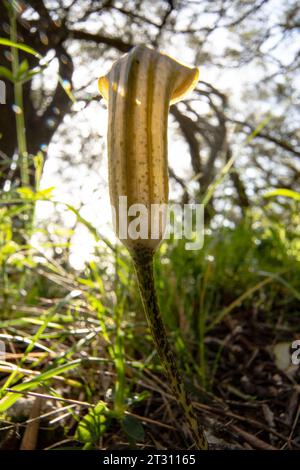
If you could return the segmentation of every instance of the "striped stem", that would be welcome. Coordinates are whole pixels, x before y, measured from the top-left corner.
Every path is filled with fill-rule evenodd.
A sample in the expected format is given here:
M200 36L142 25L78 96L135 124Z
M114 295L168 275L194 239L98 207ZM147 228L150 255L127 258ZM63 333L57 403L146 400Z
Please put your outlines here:
M134 262L141 296L146 316L156 348L168 379L170 387L179 405L182 409L197 449L204 450L208 450L208 443L203 430L202 426L198 424L198 420L189 397L187 395L184 384L177 367L175 357L167 337L167 333L164 325L158 303L155 286L153 268L154 250L140 246L131 250L131 254Z

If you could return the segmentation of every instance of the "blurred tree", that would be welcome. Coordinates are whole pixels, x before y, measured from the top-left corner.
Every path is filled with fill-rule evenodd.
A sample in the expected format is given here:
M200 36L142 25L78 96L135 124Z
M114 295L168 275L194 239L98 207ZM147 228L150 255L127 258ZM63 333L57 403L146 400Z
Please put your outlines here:
M48 146L56 133L68 143L67 127L62 125L65 117L79 113L61 84L72 87L77 68L86 67L87 80L83 86L73 90L76 99L88 107L99 96L89 91L90 77L95 81L98 68L139 43L151 44L164 50L185 49L189 62L198 64L207 71L206 76L215 76L219 85L215 86L201 80L192 98L171 109L175 128L188 145L192 172L188 180L177 175L174 168L170 168L170 173L176 183L182 188L184 200L201 198L222 166L234 155L236 156L226 192L215 193L211 205L211 216L220 209L218 197L224 201L228 196L241 214L250 205L253 197L267 186L299 189L300 173L299 159L300 153L296 85L299 80L300 44L296 40L300 24L299 11L296 0L218 0L214 1L172 0L151 1L77 0L28 0L14 3L19 8L18 23L18 40L32 47L56 67L61 79L54 84L37 76L23 85L27 143L29 154L34 155L42 148L46 159ZM20 171L18 165L12 163L16 149L15 118L12 106L6 106L0 115L0 153L1 163L0 186L3 190L7 184L16 188L20 183ZM9 38L9 22L6 9L2 7L0 11L1 36ZM11 55L7 49L0 48L0 66L10 67ZM30 68L39 65L39 59L20 51L20 59L27 59ZM268 114L270 118L265 128L255 132L255 137L247 142L247 138ZM7 103L14 102L12 84L7 81ZM91 137L79 133L81 149L88 145ZM93 153L88 151L83 153L89 166L93 164ZM30 159L31 186L35 185L32 159ZM90 63L94 64L92 73Z

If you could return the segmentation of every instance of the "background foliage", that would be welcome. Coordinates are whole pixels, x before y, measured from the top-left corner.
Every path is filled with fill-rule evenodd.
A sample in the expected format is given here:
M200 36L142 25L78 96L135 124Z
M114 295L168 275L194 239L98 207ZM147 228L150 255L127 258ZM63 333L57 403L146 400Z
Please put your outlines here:
M0 442L3 448L59 448L187 447L190 443L188 433L184 442L177 410L166 387L142 311L132 266L125 250L102 233L102 219L105 209L102 197L107 190L105 160L105 109L96 90L96 80L116 58L137 44L147 43L200 67L201 79L194 93L184 102L170 108L170 179L172 199L181 202L206 202L206 233L203 251L187 252L182 241L163 242L160 259L156 265L156 277L163 314L197 409L209 432L209 440L218 448L299 448L299 369L290 363L290 344L299 337L300 259L299 222L299 77L299 10L295 0L138 1L30 0L0 3L0 75L6 86L6 105L0 105L0 269L0 339L6 346L6 355L0 363L1 413ZM82 227L93 241L93 253L78 271L71 262L77 234ZM52 177L61 189L56 194Z

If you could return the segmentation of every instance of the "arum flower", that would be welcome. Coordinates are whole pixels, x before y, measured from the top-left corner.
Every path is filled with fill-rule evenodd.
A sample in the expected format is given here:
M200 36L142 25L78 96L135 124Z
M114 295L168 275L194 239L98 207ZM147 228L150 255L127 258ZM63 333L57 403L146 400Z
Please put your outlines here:
M99 79L99 89L102 96L108 103L109 121L108 126L108 143L109 183L111 204L115 211L117 233L128 248L136 245L136 241L128 229L130 222L130 216L127 220L120 215L121 203L126 196L129 208L136 204L142 205L147 210L148 220L143 221L147 228L146 232L139 240L139 245L156 249L163 237L164 227L159 218L151 217L151 210L157 205L161 206L168 203L167 129L169 106L181 100L197 84L199 72L197 68L191 68L184 65L166 55L144 46L137 46L114 63L107 75ZM152 227L153 223L160 224L160 227ZM121 219L124 227L119 227ZM156 238L150 236L156 232Z
M137 46L114 63L107 75L99 79L99 91L108 104L108 152L110 200L116 216L116 230L121 240L129 250L134 261L141 297L154 342L174 395L182 409L197 449L207 449L208 445L202 428L198 423L196 415L188 397L177 367L175 358L169 343L157 300L153 272L153 256L163 237L164 228L159 219L153 220L151 213L152 206L160 206L168 204L167 126L169 106L180 100L195 87L198 80L198 69L186 66L166 55L144 46ZM134 205L146 209L141 229L145 228L143 236L138 238L130 229L130 213L120 214L124 198L129 212ZM151 237L153 232L157 237Z

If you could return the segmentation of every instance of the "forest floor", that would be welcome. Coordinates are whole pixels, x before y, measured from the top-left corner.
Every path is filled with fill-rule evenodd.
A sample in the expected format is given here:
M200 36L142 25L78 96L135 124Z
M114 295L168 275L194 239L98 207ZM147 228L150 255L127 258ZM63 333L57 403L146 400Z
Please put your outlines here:
M294 326L280 323L280 318L275 326L263 321L260 315L242 313L229 317L207 335L205 342L212 347L221 346L222 352L217 368L213 387L209 391L195 381L188 384L199 418L205 429L212 449L300 449L300 428L299 377L300 367L290 365L289 339ZM82 448L76 437L79 416L84 416L87 408L84 402L85 393L79 388L64 384L57 379L55 388L61 399L50 398L55 393L44 386L33 392L24 392L23 397L10 408L8 418L3 421L0 436L1 448L15 450L32 446L43 449L62 448ZM130 424L132 437L128 439L128 430L121 429L118 419L112 419L109 427L98 440L97 448L104 449L181 449L190 447L191 443L184 421L162 374L145 367L141 378L134 378L134 395L146 395L141 401L130 407L127 416L135 420ZM103 367L99 373L93 365L85 372L94 380L103 380L107 377L113 378L114 373L111 367ZM14 354L10 354L6 360L13 363L23 351L16 346ZM131 380L134 370L128 365L125 372L127 382ZM76 373L70 378L75 381L80 380Z

